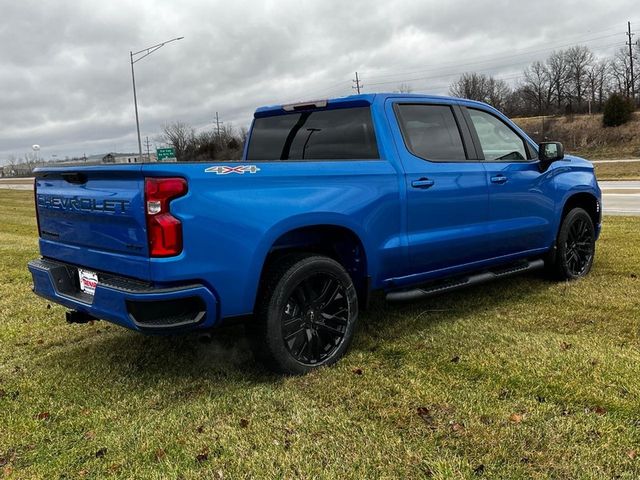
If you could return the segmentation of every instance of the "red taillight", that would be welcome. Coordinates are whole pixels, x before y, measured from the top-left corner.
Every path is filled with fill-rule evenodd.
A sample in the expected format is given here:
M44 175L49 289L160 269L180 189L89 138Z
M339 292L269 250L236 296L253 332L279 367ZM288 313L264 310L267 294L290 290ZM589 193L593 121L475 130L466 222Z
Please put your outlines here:
M178 219L171 215L169 207L171 200L186 194L187 190L187 181L182 178L145 178L145 211L150 257L164 257L178 255L183 249L182 234L182 224Z

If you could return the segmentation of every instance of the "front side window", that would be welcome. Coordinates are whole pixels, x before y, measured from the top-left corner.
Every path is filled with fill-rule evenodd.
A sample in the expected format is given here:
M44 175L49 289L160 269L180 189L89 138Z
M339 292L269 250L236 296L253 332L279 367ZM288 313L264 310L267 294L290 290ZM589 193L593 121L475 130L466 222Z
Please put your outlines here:
M486 161L522 161L527 160L527 151L523 139L500 119L486 112L474 109L467 109L480 141L481 147Z
M451 107L446 105L397 104L396 110L405 144L411 153L426 160L443 161L466 161L466 156L461 135Z
M318 110L256 118L254 122L246 159L255 161L266 160L331 160L354 159L378 159L379 155L369 106L328 110Z

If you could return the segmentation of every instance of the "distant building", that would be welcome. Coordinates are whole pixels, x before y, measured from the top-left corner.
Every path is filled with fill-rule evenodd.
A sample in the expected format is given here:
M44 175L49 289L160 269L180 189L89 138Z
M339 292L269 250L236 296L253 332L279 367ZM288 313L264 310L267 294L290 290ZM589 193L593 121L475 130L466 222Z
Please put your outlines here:
M120 153L110 152L102 157L101 162L105 164L112 164L135 163L141 163L140 160L139 154L131 153ZM142 158L142 162L148 161L153 162L157 161L155 153L150 153L148 158L144 154Z
M0 177L26 177L31 176L35 165L31 165L22 163L24 164L7 165L0 168Z

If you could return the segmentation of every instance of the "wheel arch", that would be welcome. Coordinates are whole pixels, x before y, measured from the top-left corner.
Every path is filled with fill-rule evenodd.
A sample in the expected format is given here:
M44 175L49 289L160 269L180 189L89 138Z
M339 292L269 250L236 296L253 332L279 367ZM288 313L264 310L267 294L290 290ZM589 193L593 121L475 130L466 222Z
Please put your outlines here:
M590 216L596 229L601 221L601 206L600 201L593 193L582 191L570 194L565 200L564 202L558 227L559 228L567 214L574 208L583 208Z
M298 253L306 253L324 255L335 260L343 266L352 279L357 292L360 305L364 307L367 303L369 291L369 267L366 249L361 237L354 229L340 224L330 223L300 225L282 232L273 239L263 257L260 272L258 287L256 291L256 301L258 297L260 286L270 268L286 255Z

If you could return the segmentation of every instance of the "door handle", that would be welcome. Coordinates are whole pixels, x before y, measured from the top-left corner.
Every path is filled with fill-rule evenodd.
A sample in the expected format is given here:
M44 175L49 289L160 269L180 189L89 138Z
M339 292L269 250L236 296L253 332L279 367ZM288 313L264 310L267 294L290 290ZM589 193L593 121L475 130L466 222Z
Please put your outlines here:
M433 186L435 182L433 180L426 178L420 178L419 180L415 180L411 182L412 187L416 188L425 189L429 188Z
M501 184L503 184L507 182L507 177L501 174L500 175L492 176L490 179L492 183Z

